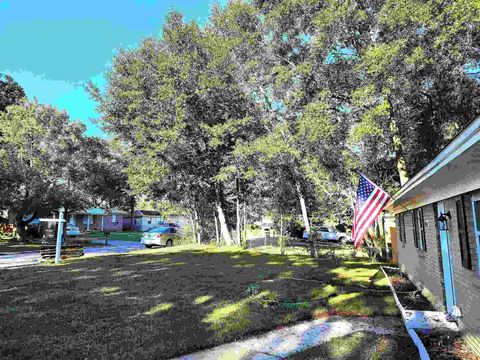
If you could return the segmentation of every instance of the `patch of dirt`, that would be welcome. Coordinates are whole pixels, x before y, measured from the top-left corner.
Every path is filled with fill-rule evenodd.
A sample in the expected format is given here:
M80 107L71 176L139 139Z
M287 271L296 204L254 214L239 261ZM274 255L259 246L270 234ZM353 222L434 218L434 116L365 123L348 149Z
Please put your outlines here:
M471 352L467 346L461 338L459 334L422 334L418 334L431 358L431 359L446 360L480 360L480 357Z
M410 281L406 275L399 271L385 269L390 281L396 292L399 300L403 307L407 310L436 311L436 310L429 300L424 297L419 289Z

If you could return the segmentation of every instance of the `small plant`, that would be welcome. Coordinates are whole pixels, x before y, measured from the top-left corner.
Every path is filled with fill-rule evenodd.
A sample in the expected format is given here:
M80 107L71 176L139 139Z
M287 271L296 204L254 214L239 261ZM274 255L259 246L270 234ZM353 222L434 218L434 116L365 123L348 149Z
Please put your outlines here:
M258 293L259 291L259 285L255 283L256 284L250 284L245 291L246 293L250 295L254 295Z

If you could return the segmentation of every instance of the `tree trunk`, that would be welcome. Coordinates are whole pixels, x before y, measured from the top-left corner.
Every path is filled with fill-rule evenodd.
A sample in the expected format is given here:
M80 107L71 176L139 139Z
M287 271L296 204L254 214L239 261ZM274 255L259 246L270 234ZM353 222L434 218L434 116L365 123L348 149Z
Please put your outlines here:
M201 244L201 226L199 223L199 218L197 210L194 207L195 230L198 244Z
M241 240L241 221L240 202L240 198L239 200L240 194L239 180L240 179L236 178L236 244L240 246Z
M409 180L409 175L407 171L406 166L405 159L403 155L403 148L398 128L394 119L393 106L388 96L387 98L390 106L390 123L389 125L392 136L392 140L395 153L397 170L400 180L401 187Z
M302 216L305 228L307 233L310 233L310 226L308 218L307 209L306 210L305 200L301 191L300 185L297 181L296 185L297 193L299 197L302 214Z
M238 197L237 195L236 204L236 241L237 245L240 245L241 241L240 236L241 238L241 219L240 206L240 202Z
M27 238L26 235L26 231L25 227L32 221L35 219L36 215L35 211L30 218L26 220L23 220L23 213L17 213L15 217L17 233L20 237L21 242L26 242Z
M220 238L219 234L218 221L216 213L214 213L215 225L216 242L216 245L219 246L220 244Z
M26 242L26 235L25 226L24 222L23 222L20 217L20 221L17 216L16 219L16 230L18 235L19 235L21 243L22 242Z
M190 216L192 232L192 236L194 243L196 240L196 233L194 217L193 212L192 213Z
M135 202L135 198L134 196L130 196L130 231L134 231L134 215L133 217L134 212Z
M218 203L217 207L219 223L220 223L220 229L221 235L225 241L225 242L227 246L232 245L232 240L225 217L224 212L222 208L221 203Z
M223 209L223 205L224 201L223 200L222 186L219 182L216 186L217 208L218 217L220 228L220 235L224 240L227 246L232 245L232 238L226 221L225 214Z
M247 246L247 209L245 201L244 203L244 216L243 220L244 220L243 228L244 234L244 246Z

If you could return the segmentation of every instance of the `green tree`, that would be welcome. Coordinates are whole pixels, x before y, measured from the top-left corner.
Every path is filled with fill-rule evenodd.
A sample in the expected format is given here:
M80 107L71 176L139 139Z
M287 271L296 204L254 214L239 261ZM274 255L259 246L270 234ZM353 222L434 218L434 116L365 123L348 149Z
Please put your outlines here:
M9 106L6 112L0 114L0 128L3 134L0 138L0 177L2 185L0 189L0 203L3 209L10 209L15 213L18 233L25 241L25 225L36 216L48 215L51 211L63 206L67 212L86 208L100 201L113 201L111 193L117 191L112 186L116 175L109 163L105 163L105 156L109 149L104 140L84 137L85 125L70 121L67 114L58 112L55 108L33 102L25 102L21 104Z
M217 37L208 30L202 30L194 23L186 24L179 13L171 12L165 22L162 39L145 39L138 49L129 51L121 50L115 57L112 70L108 77L107 93L102 94L92 86L90 91L100 101L104 124L130 148L126 155L130 161L128 171L130 185L139 193L180 203L198 217L200 232L209 236L213 235L212 215L217 213L223 237L227 243L231 243L230 229L234 211L229 197L235 184L226 183L222 175L231 163L232 155L236 142L254 131L253 119L249 114L249 100L238 87L232 75L232 68Z
M25 97L25 93L22 87L16 82L14 80L11 76L7 75L5 76L5 80L3 80L3 76L4 75L0 74L0 112L6 111L7 106L18 104Z

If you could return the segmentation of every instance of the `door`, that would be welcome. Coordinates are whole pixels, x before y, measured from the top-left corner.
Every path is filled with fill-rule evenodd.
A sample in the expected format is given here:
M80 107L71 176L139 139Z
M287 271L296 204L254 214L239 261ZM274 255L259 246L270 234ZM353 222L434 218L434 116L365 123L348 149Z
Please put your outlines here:
M453 268L453 264L451 256L450 237L449 230L448 230L450 219L446 223L438 220L438 228L440 237L440 241L443 272L447 313L452 315L456 315L456 297L454 285ZM439 217L447 212L444 201L437 203L437 217Z
M480 195L477 195L472 197L472 203L473 221L474 227L475 241L477 252L477 254L480 254ZM477 266L474 263L472 267L473 269ZM480 271L479 269L479 273L480 275Z

